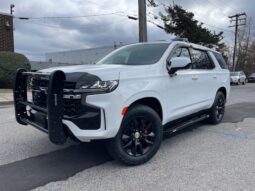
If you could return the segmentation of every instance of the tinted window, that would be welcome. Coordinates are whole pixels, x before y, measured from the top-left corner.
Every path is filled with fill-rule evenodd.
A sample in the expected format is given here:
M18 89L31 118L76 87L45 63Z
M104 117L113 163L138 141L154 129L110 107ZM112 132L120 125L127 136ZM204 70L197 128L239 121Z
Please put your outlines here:
M183 47L180 47L176 48L172 54L171 58L180 57L185 57L190 59L190 54L188 48ZM192 69L192 63L190 63L190 64L183 68L184 69Z
M207 53L207 52L199 50L193 49L191 49L191 59L193 64L193 68L196 69L213 69L214 67L214 66L209 57Z
M168 43L159 43L157 44L138 44L124 47L117 50L113 52L107 56L97 63L98 64L110 64L129 65L146 65L153 64L159 61L163 54L165 52L169 45Z
M172 58L175 57L186 57L190 58L190 56L188 48L180 47L176 49L175 49L173 53Z
M223 57L220 53L213 52L213 53L219 64L222 69L228 69L228 67Z

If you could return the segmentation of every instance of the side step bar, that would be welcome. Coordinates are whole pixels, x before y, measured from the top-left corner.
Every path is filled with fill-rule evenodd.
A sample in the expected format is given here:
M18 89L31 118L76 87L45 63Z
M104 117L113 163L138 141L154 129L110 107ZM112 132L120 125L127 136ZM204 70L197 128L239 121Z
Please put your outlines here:
M190 119L186 121L179 123L176 124L178 125L175 125L172 127L165 130L164 129L164 133L174 133L183 129L194 124L204 120L210 117L209 116L208 114L204 114L199 116L198 116Z

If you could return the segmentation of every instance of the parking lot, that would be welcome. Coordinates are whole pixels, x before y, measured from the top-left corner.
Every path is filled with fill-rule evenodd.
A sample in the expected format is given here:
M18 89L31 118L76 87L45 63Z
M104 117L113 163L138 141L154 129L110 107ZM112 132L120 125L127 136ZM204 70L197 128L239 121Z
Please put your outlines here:
M63 146L55 146L49 142L47 135L29 126L23 126L19 125L15 122L12 105L0 106L0 191L19 190L112 190L230 190L254 190L255 184L255 164L254 166L255 150L255 84L246 84L248 85L233 86L227 106L226 113L223 121L220 125L214 126L203 123L193 126L183 131L171 136L166 135L158 154L146 164L134 167L126 167L112 160L106 152L102 143L95 143L79 144L69 141L69 143Z

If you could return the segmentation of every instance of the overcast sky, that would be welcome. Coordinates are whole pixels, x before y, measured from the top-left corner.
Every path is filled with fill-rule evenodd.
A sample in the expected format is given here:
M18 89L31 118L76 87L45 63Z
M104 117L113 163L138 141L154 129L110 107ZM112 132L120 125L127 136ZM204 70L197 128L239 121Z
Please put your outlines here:
M25 54L31 60L45 60L44 56L45 52L51 52L104 46L111 45L113 46L114 42L132 43L138 41L138 21L127 19L126 15L137 16L137 0L102 0L98 1L92 0L45 0L41 1L35 0L1 0L0 12L9 13L9 4L15 4L14 13L15 17L29 17L33 18L44 17L81 16L106 14L113 13L115 14L97 16L73 18L51 19L47 18L41 19L34 19L24 20L14 19L15 23L15 29L14 33L15 41L15 51ZM216 0L175 0L174 2L181 5L186 9L194 13L196 19L206 24L204 26L213 31L219 32L224 29L225 42L230 43L234 40L233 28L228 28L229 22L228 15L239 13L244 11L251 17L255 16L254 8L255 6L255 1L251 0L230 0L226 1ZM161 29L148 22L148 41L169 39L172 37ZM168 5L174 1L167 0L154 0L161 5L156 8L147 8L148 19L152 21L163 25L160 19L154 19L155 15L160 11L164 13L164 8L162 3Z

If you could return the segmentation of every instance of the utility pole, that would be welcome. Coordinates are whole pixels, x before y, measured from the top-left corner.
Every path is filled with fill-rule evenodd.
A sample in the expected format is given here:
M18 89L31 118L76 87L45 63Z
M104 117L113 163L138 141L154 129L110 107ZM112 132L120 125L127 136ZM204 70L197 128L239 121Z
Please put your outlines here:
M16 5L12 4L10 6L10 14L12 15L14 11L15 10L13 10L15 6Z
M233 61L232 71L235 71L236 69L236 64L235 60L236 56L237 40L238 34L238 27L241 26L246 25L246 15L247 17L246 13L239 13L241 14L237 14L230 16L229 17L231 23L234 22L235 22L235 25L231 26L228 27L235 27L235 42L234 46ZM244 22L239 22L242 21Z
M146 0L138 0L138 10L139 26L139 42L147 42L147 26L146 9Z

